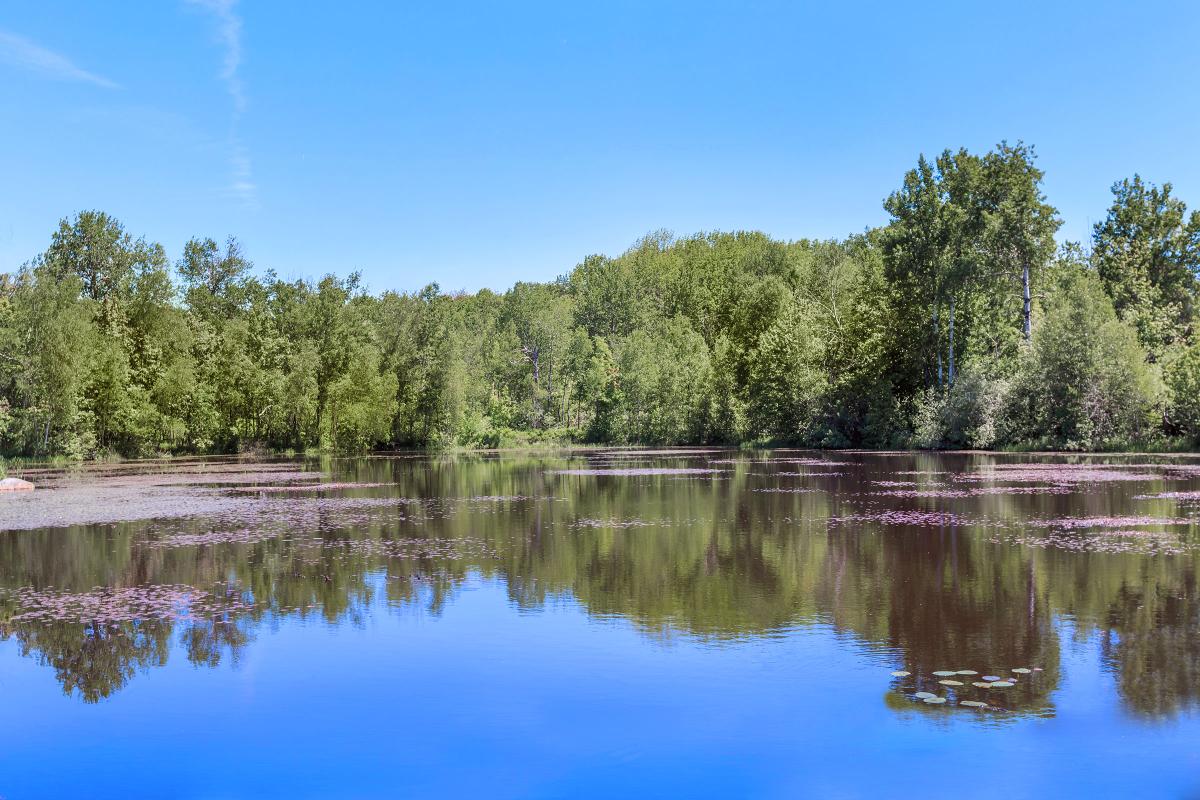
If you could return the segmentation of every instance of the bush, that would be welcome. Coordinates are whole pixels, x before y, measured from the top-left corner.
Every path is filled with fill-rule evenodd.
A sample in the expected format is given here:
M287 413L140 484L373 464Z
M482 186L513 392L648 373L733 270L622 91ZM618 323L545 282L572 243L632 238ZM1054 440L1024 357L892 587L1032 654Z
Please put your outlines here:
M913 445L925 449L959 448L988 449L997 445L1000 415L1007 386L1005 382L987 377L981 371L971 368L963 371L951 388L945 391L930 390L918 399L914 422Z
M1011 443L1056 449L1077 450L1101 449L1123 443L1143 441L1153 435L1155 416L1161 410L1162 384L1156 370L1149 366L1134 329L1118 320L1112 305L1093 272L1070 266L1057 276L1043 316L1034 333L1031 345L1022 355L1017 374L1005 404L1005 436Z
M1182 351L1168 361L1164 374L1168 396L1168 419L1174 431L1184 435L1194 442L1200 443L1200 342Z

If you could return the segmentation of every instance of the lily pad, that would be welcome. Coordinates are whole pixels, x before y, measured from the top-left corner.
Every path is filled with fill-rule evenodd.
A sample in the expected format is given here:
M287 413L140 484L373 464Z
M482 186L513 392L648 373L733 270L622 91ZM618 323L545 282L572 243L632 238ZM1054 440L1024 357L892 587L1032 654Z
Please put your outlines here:
M907 671L894 671L890 674L894 677L908 677L911 673Z
M964 685L963 682L955 680L944 679L939 681L940 684L948 686L960 686Z
M1013 682L1005 681L996 681L991 683L991 688L1010 688L1015 685Z
M946 699L942 697L933 696L935 697L923 698L924 702L930 704L944 704L946 701Z
M955 671L943 670L939 670L932 673L932 674L939 677L948 677L956 675L958 673Z
M988 688L991 686L991 682L981 681L972 682L972 686L980 688Z
M936 697L936 695L930 692L918 691L913 696L918 699L927 700Z
M979 674L973 670L959 670L955 673L958 675L973 676Z
M959 701L958 705L977 708L986 708L987 704L981 701L967 700L963 701Z
M1033 671L1028 668L1015 668L1011 671L1014 673L1021 674L1029 674Z
M1000 676L988 675L984 675L982 680L991 682L1003 680Z

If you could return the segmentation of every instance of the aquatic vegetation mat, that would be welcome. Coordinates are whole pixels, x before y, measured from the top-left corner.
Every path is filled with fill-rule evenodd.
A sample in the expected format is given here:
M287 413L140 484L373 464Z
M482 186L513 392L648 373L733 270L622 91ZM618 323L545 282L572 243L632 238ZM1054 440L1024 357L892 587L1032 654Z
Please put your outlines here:
M1026 679L1025 692L1037 693L1036 676L1042 672L1042 668L1017 667L1010 670L1010 676L984 675L982 679L969 682L957 679L958 676L978 676L978 671L969 669L955 670L944 669L930 672L928 678L908 670L896 670L889 673L893 680L892 691L903 697L920 704L957 706L998 712L1012 710L1015 703L1029 702L1029 694L1023 699L1005 692L1018 686L1022 678Z
M553 470L550 474L580 476L643 476L666 475L706 475L724 472L724 470L707 468L684 468L659 467L655 468L585 468Z
M0 589L0 601L15 603L19 611L7 618L9 622L68 622L90 624L103 624L151 619L168 620L185 620L216 617L247 610L251 607L240 595L217 595L184 585L148 585L116 588L98 587L84 593L27 587L15 589Z

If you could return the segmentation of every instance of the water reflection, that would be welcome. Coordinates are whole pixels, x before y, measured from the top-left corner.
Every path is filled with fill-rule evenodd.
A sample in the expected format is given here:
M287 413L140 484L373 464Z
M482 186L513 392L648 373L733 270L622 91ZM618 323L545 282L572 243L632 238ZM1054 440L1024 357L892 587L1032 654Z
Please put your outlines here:
M560 597L575 597L592 615L627 619L650 637L690 636L720 647L830 624L856 646L879 653L884 701L902 713L944 713L910 699L916 690L984 702L1013 714L1053 715L1065 618L1079 637L1095 636L1127 709L1146 716L1169 716L1200 702L1200 604L1197 597L1197 510L1185 494L1198 488L1196 472L1174 462L1095 460L1078 469L994 469L1003 457L914 454L600 453L569 457L378 458L264 465L225 462L131 465L75 476L45 475L54 492L87 491L96 485L137 492L163 519L10 531L0 536L0 634L55 673L65 692L96 703L178 653L200 667L241 659L262 627L298 623L361 624L380 609L419 608L438 616L472 574L501 580L515 606L534 610ZM964 669L1007 677L1015 667L1039 668L1010 688L944 687L932 672ZM1149 538L1080 519L1174 520ZM1020 537L1056 525L1059 538L1032 547ZM169 519L171 496L154 491L175 491L190 516ZM1170 554L1142 547L1167 536ZM154 587L184 587L181 597L153 593ZM890 669L912 673L892 680Z

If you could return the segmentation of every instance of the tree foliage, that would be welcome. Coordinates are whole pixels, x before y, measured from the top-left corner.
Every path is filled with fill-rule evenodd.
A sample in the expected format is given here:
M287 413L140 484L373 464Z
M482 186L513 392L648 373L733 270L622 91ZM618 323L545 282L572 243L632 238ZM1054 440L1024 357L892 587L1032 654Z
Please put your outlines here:
M445 293L434 283L412 293L369 294L357 274L288 281L253 265L236 239L193 238L172 267L161 245L133 236L104 212L86 211L60 223L43 255L0 279L0 447L11 456L230 452L253 446L279 449L479 446L538 440L636 443L773 442L845 447L1107 447L1177 436L1200 438L1196 318L1200 288L1200 214L1138 176L1116 184L1108 217L1096 226L1090 257L1074 244L1055 250L1058 213L1046 202L1032 147L1002 143L985 154L946 150L931 160L922 156L884 203L889 223L841 241L776 241L761 233L649 234L620 256L590 256L556 282L521 282L505 292Z

